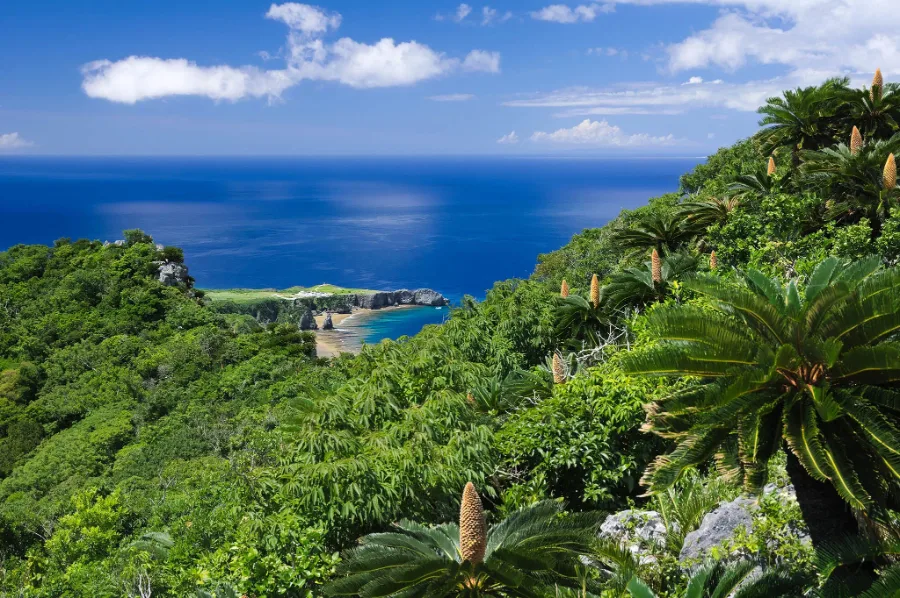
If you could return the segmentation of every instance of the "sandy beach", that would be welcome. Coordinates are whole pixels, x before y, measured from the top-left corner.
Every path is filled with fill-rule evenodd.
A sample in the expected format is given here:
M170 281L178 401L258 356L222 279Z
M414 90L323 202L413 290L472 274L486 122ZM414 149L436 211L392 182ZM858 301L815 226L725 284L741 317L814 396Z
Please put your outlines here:
M316 333L317 353L318 357L327 358L338 356L342 353L359 353L361 346L362 331L360 325L356 323L357 319L362 322L375 312L385 312L418 307L410 305L401 305L381 308L376 310L357 308L350 314L344 314L332 313L332 322L335 330L322 330L326 315L315 316L315 320L318 327Z

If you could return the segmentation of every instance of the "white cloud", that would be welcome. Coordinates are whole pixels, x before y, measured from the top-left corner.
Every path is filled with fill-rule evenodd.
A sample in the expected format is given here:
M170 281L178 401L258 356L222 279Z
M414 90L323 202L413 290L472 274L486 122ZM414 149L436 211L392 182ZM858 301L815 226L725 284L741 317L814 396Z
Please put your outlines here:
M276 99L287 89L305 80L333 81L356 88L370 88L411 85L421 81L458 71L498 73L500 69L500 53L474 50L463 59L453 58L415 41L398 42L386 37L372 44L358 42L346 37L327 44L321 36L341 25L341 15L308 5L289 3L270 7L265 17L284 22L290 29L285 53L286 64L284 69L264 70L251 66L235 67L226 65L202 66L184 58L167 59L152 57L131 56L118 61L100 60L83 66L83 90L90 97L131 104L144 100L174 96L203 96L216 100L236 100L249 97Z
M442 102L463 102L471 100L476 97L472 94L465 94L460 93L456 94L437 95L426 98L433 101Z
M33 145L32 143L24 139L16 132L11 132L13 133L0 134L0 151L18 149L28 147Z
M896 25L896 19L886 17L897 12L897 0L615 0L620 4L649 5L683 3L703 4L727 9L708 27L667 48L669 69L674 72L713 66L735 70L752 63L783 65L792 70L813 69L837 74L844 71L872 73L879 65L885 73L900 73L900 32Z
M704 108L724 108L740 111L755 111L768 98L779 94L782 90L821 83L829 75L830 71L804 70L766 80L738 83L728 82L718 79L711 81L695 82L689 85L675 84L643 83L622 84L612 88L598 89L579 87L533 95L505 102L505 106L525 108L546 108L563 109L556 115L565 117L618 114L678 114L688 110ZM862 84L867 81L861 79L853 83Z
M498 144L508 145L519 144L519 138L516 132L512 130L512 132L508 134L503 136L497 140Z
M500 73L500 54L497 52L490 52L479 50L472 50L466 57L462 64L464 70L473 72Z
M531 140L540 143L549 143L563 145L571 145L605 147L614 146L618 147L631 146L664 145L671 145L675 144L675 138L671 134L663 137L657 137L644 134L626 134L617 126L609 124L606 120L600 121L593 121L587 119L572 128L563 128L551 133L543 132L536 132L532 135Z
M483 17L482 22L483 25L489 25L497 17L498 11L494 9L489 6L484 6L482 10Z
M587 49L587 54L590 55L612 57L618 56L624 59L628 59L629 52L626 50L613 47L597 47Z
M703 78L698 76L693 76L686 82L682 84L685 85L690 85L699 84L703 83Z
M459 5L456 12L455 19L458 22L462 22L472 11L472 7L464 3Z
M321 34L331 29L336 29L340 26L342 18L338 13L328 13L322 8L308 5L293 3L287 3L280 5L272 4L265 16L270 19L281 21L293 30L299 31L309 35Z
M574 8L561 4L556 4L548 6L540 10L531 12L531 17L536 20L567 24L582 22L592 22L599 14L604 13L612 12L615 7L612 3L601 4L597 3L593 3L588 5L579 5Z

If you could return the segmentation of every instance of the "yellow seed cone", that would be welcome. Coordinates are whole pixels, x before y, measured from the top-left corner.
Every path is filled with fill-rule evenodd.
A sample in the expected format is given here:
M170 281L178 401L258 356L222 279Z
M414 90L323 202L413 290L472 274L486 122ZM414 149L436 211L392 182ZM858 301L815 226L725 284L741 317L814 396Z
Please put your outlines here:
M883 77L879 67L875 73L872 83L872 88L870 92L870 97L874 102L876 97L880 98L882 96L883 84L884 86Z
M897 168L894 154L893 153L888 156L883 173L883 178L884 188L887 190L893 190L897 184Z
M473 484L469 481L464 488L460 512L460 549L463 560L477 565L483 561L487 542L487 533L482 502Z
M775 158L770 156L769 162L768 163L767 174L768 176L772 176L776 171L776 164L774 159Z
M599 307L600 303L600 291L598 275L594 274L591 281L590 292L590 299L591 303L595 309Z
M858 128L855 125L852 130L850 146L851 154L854 155L858 154L863 144L863 140Z
M570 290L566 280L564 278L561 285L561 287L560 294L563 299L568 298L570 293Z
M660 283L662 280L661 260L658 252L655 248L652 253L651 259L652 275L652 279L654 283Z
M710 255L709 263L710 269L711 270L716 270L718 265L717 255L715 251L716 250L713 250Z
M561 384L565 383L566 379L566 374L564 365L558 354L554 354L552 364L552 368L554 380L554 384Z

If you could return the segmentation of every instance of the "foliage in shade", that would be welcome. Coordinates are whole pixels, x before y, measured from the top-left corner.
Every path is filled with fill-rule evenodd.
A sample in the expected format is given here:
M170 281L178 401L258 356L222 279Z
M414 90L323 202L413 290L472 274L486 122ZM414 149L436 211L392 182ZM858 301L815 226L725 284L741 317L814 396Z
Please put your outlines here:
M851 154L856 155L861 149L863 144L863 140L858 127L854 126L852 130L851 137L850 146Z
M600 303L600 288L599 279L596 273L592 277L590 287L590 300L592 305L595 309L599 307Z
M480 564L484 560L487 538L486 524L481 500L473 484L469 481L464 488L460 511L460 550L462 559L473 564Z
M561 284L560 295L562 299L568 298L570 294L570 288L565 279L563 279Z
M684 594L680 595L684 598L794 598L802 594L805 585L802 577L790 573L786 567L775 568L761 573L757 571L757 564L749 560L740 560L735 562L727 563L722 561L707 563L694 570ZM656 594L638 578L634 576L628 584L627 589L632 598L658 598Z

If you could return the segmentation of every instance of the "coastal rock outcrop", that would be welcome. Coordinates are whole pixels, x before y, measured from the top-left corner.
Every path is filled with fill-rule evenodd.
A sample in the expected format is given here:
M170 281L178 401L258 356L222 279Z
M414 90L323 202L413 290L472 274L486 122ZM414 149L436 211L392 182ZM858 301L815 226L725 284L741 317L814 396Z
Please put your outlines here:
M449 301L441 294L431 289L420 289L414 290L402 289L397 291L390 291L365 294L357 294L353 296L353 305L366 309L379 309L385 307L400 305L441 306L448 305Z
M324 330L333 330L334 328L332 317L332 313L327 313L324 320L322 328Z
M307 310L301 317L299 322L299 326L301 330L317 330L318 328L314 315L312 310Z
M189 285L190 279L188 273L188 269L184 264L171 262L164 262L160 264L158 271L159 273L159 282L166 286L170 286Z
M440 306L447 305L449 302L443 295L431 289L417 289L414 293L413 303L416 305L431 306Z

